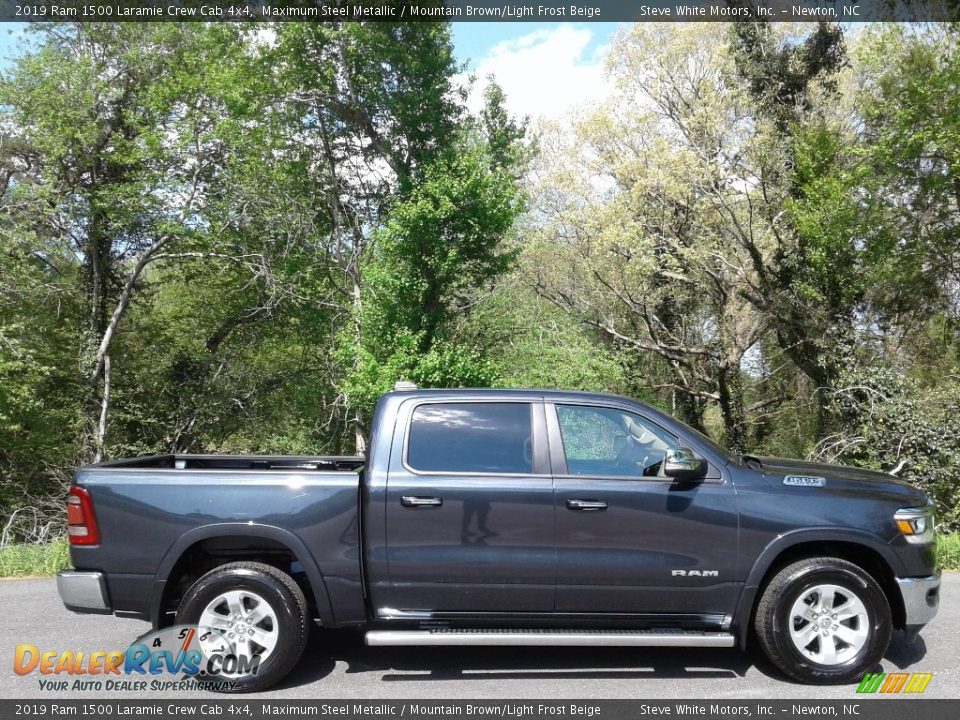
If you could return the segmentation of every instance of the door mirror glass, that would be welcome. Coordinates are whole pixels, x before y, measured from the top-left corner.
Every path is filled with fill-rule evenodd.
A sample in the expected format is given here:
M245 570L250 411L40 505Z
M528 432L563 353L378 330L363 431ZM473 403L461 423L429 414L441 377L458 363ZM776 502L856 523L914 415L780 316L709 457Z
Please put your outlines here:
M666 451L663 470L664 475L677 480L688 481L703 479L707 472L707 462L695 456L692 450L685 448L671 448Z

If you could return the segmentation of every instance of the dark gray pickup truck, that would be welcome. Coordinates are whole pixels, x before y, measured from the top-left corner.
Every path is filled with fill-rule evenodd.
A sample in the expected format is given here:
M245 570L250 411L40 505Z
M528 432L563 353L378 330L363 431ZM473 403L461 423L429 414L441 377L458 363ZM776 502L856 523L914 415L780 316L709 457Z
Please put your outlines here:
M895 628L912 638L937 612L940 577L935 565L932 504L923 492L882 473L828 465L730 455L706 437L647 405L623 397L547 390L409 390L384 394L376 408L367 458L168 455L104 463L79 469L67 504L73 570L58 575L60 596L70 610L141 618L160 628L177 623L207 627L239 642L258 662L258 673L236 678L236 690L263 689L284 677L301 656L309 628L363 627L368 645L512 645L743 646L753 634L772 661L794 680L817 683L853 681L877 665Z

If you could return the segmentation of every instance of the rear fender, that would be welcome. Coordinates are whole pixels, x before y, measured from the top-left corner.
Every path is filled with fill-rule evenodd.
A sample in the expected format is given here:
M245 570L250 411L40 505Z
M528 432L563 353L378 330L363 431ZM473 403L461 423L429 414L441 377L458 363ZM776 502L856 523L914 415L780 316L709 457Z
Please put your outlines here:
M303 568L313 593L318 614L324 625L335 625L335 618L326 585L321 572L305 544L294 534L286 530L268 525L245 523L219 523L193 529L181 536L167 552L161 562L155 577L151 610L151 621L156 628L161 620L163 596L170 574L177 563L187 550L200 541L218 537L237 536L268 539L286 546Z

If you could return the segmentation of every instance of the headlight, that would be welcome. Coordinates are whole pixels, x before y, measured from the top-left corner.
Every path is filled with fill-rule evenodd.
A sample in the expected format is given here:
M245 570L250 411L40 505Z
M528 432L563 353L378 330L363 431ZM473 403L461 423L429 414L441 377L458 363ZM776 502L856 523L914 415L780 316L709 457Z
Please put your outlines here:
M907 541L916 544L924 544L932 542L934 538L934 514L932 505L920 508L909 508L898 510L894 516L895 522Z

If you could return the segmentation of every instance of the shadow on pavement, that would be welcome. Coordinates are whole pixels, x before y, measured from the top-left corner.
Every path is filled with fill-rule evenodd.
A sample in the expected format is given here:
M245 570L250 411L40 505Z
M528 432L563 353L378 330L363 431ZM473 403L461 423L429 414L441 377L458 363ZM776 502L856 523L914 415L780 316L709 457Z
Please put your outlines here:
M303 657L295 670L279 687L295 687L318 681L332 672L337 662L347 663L347 673L377 673L383 682L438 680L571 679L642 679L740 677L754 664L751 655L734 649L627 648L619 647L595 648L539 647L432 647L366 647L361 632L349 631L313 632Z
M894 635L884 659L895 665L897 669L906 669L923 660L926 655L927 649L923 637L919 636L912 644L907 644L903 632L897 632Z
M314 629L300 662L287 678L271 690L278 690L308 685L322 680L333 672L338 662L347 663L346 673L379 673L381 682L408 682L447 680L626 679L639 680L741 678L752 668L768 678L794 684L770 663L754 641L745 653L739 649L693 648L561 647L369 647L364 644L362 632L353 630L326 630ZM927 655L923 637L908 645L902 632L896 632L883 659L899 669L905 669L921 661Z
M471 647L467 648L447 647L366 647L360 631L318 631L313 632L303 657L295 670L277 689L301 686L322 680L334 670L337 662L347 663L346 673L376 673L382 682L399 682L449 680L562 679L627 679L656 681L666 679L741 678L752 668L770 679L795 684L773 667L754 642L746 653L736 649L678 648L659 648ZM902 670L922 660L927 652L922 638L908 645L902 632L895 632L884 660Z

